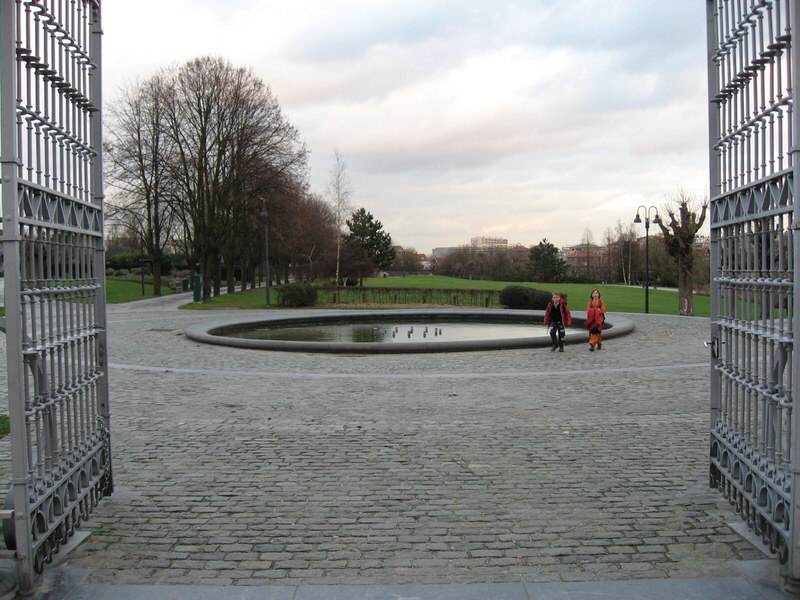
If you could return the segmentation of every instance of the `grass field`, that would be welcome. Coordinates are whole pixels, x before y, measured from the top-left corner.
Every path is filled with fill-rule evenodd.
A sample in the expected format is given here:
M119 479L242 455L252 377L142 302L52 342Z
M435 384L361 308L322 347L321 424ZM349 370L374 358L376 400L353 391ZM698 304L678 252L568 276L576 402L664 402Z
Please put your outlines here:
M525 286L548 291L559 291L567 296L568 304L572 310L585 310L590 291L597 286L600 290L609 312L623 312L640 313L644 312L645 292L643 288L622 286L583 284L546 284L524 283ZM449 290L500 290L509 285L518 285L511 282L468 280L441 276L415 275L404 277L370 278L365 280L365 286ZM191 304L184 307L197 310L223 308L257 309L266 307L266 291L264 287L233 294L224 294L201 304ZM677 292L672 290L650 289L650 313L679 315ZM695 316L709 316L709 297L695 295L694 300ZM274 286L271 290L271 303L274 308L277 304L277 290ZM459 307L467 303L458 302Z
M153 285L145 283L143 296L141 281L124 280L106 279L106 302L111 304L128 302L153 297ZM166 285L161 285L165 295L169 294L170 292Z
M572 310L584 310L591 290L596 287L600 289L609 312L644 313L644 288L626 286L582 284L546 284L467 280L449 277L424 275L415 275L403 277L372 278L365 279L365 287L394 288L408 290L453 290L453 294L438 292L426 302L432 304L445 297L444 303L460 306L484 305L483 299L477 304L473 299L482 296L466 290L490 290L499 291L509 285L522 285L550 292L557 291L567 296L568 304ZM223 295L198 304L189 303L181 308L197 310L226 308L233 309L266 309L266 289L262 287L254 290ZM153 286L146 283L143 296L141 282L110 279L106 282L106 301L111 304L128 302L153 297ZM650 313L679 315L677 291L672 290L650 289ZM708 317L710 313L710 300L708 296L694 295L695 316ZM271 308L277 308L278 288L273 286L270 294ZM358 288L347 288L356 296ZM4 315L4 307L0 307L0 316ZM166 293L171 293L165 285Z

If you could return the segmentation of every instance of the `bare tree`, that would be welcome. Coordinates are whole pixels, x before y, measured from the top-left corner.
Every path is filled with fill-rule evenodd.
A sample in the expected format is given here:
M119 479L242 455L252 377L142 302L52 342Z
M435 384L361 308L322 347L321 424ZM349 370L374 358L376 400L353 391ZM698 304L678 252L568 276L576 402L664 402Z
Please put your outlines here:
M396 271L402 271L404 275L409 272L416 273L420 271L422 267L421 260L419 254L415 248L410 246L406 246L396 253L395 260L391 268Z
M184 249L187 258L204 276L203 298L219 293L225 266L228 291L233 291L236 272L249 273L255 281L255 268L264 253L263 237L262 198L272 201L277 206L305 196L307 185L307 150L299 140L298 131L287 122L268 86L246 68L235 68L222 58L204 57L161 71L159 75L129 90L122 98L110 124L110 152L113 162L112 180L120 190L119 212L132 216L147 243L156 271L160 264L160 251L168 241ZM289 254L278 243L275 257Z
M594 243L594 238L591 230L588 226L584 232L581 241L585 256L584 263L586 274L586 280L588 283L591 279L592 265L591 266L592 250Z
M603 238L603 243L606 249L606 253L605 255L606 259L605 272L603 279L611 283L614 279L614 263L615 257L611 250L614 246L615 242L613 229L609 227L604 231Z
M247 69L235 68L222 58L206 57L190 61L170 74L170 89L167 116L168 131L176 146L169 164L176 189L174 208L180 215L194 255L204 276L204 299L210 296L212 281L215 294L219 294L223 260L230 271L242 256L243 248L240 242L246 236L252 236L260 206L259 198L274 194L279 183L304 177L307 152L298 139L298 131L286 121L277 102L268 87Z
M334 163L330 171L330 180L328 189L334 212L335 224L337 235L335 277L336 284L339 285L341 248L344 224L351 211L350 200L352 189L346 171L346 163L339 150L334 149Z
M615 230L616 235L615 246L615 253L618 258L619 264L619 276L625 285L630 285L632 282L632 277L634 257L634 251L637 247L638 236L632 224L624 226L622 222L618 220ZM617 275L612 277L616 280Z
M333 273L337 233L335 229L333 210L329 204L316 195L309 194L299 200L292 206L293 210L289 216L286 231L291 238L290 247L294 276L299 279L306 279L310 281L319 276L329 276Z
M110 160L110 182L117 191L109 203L109 215L127 225L138 236L152 263L154 295L161 296L162 275L161 267L164 250L169 241L172 228L173 214L169 207L168 200L171 193L171 182L167 173L168 159L171 152L171 138L165 134L164 105L164 81L157 76L123 91L121 99L110 111L111 123L106 150Z
M679 309L681 315L690 316L694 315L693 306L693 270L695 257L694 244L697 232L704 223L708 205L707 201L701 204L699 216L695 211L696 199L680 190L677 195L672 198L673 206L664 208L669 217L669 223L665 224L663 218L659 224L663 237L664 244L668 254L677 262L678 274Z

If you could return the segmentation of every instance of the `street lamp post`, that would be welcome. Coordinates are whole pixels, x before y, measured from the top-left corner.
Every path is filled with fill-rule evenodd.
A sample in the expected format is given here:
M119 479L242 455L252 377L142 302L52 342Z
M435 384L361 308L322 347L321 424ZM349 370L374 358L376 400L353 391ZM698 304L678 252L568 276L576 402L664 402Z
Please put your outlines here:
M644 220L645 226L645 259L646 263L645 270L645 314L649 313L649 285L650 281L649 262L649 229L651 221L650 216L650 211L654 211L654 216L652 220L653 224L659 224L660 220L658 214L657 208L653 206L647 207L641 205L637 208L637 212L633 223L641 223L642 219L639 211L643 211L645 216Z
M260 215L264 220L265 257L266 292L266 305L270 307L270 286L271 282L269 262L268 228L268 219L267 221L268 214L266 206L266 202L262 200L262 209Z

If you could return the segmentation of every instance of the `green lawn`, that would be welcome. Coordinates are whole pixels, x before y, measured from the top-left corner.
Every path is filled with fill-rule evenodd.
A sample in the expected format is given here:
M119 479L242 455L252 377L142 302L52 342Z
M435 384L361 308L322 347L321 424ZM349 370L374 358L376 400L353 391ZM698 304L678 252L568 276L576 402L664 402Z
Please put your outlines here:
M643 313L645 292L643 288L612 285L572 284L547 284L525 283L523 285L546 291L557 291L567 295L568 304L572 310L584 310L591 290L596 286L600 289L609 312L620 312ZM365 286L428 289L474 290L500 290L509 285L519 285L512 282L469 280L440 276L415 275L403 277L371 278L365 279ZM266 309L266 289L262 287L254 290L223 295L198 304L190 303L181 308L198 310L227 308L232 309ZM141 282L108 279L106 283L107 303L121 303L153 297L153 286L145 283L145 296L141 295ZM679 315L677 292L670 290L650 289L650 313ZM708 317L710 313L710 300L708 296L694 295L695 316ZM271 289L271 308L277 308L277 289L274 285ZM0 306L0 315L4 315L4 308Z
M146 294L142 295L142 285L140 281L126 280L106 279L106 302L111 304L128 302L153 297L153 285L145 283L144 288ZM171 292L166 284L162 284L162 295L169 295Z
M225 293L220 296L212 298L202 303L190 303L180 308L198 310L228 308L231 309L266 309L266 287L262 287L232 294ZM278 297L276 287L272 285L270 293L270 300L271 308L277 308L277 301Z
M525 283L523 285L547 291L558 291L567 295L568 304L572 310L585 310L590 291L597 286L600 290L609 312L620 312L643 313L645 293L644 288L609 285L577 284L547 284ZM365 279L365 286L430 289L458 289L500 290L509 285L519 285L512 282L469 280L439 276L416 275L403 277L371 278ZM184 308L199 310L225 308L255 309L266 308L266 292L264 287L234 294L224 294L201 304L188 304ZM650 289L650 313L679 315L677 291ZM695 316L709 317L709 297L694 295ZM274 286L271 290L271 304L274 309L277 303L277 290Z
M644 313L645 288L613 285L582 284L524 283L466 280L456 278L437 276L415 275L406 277L390 278L372 278L365 280L365 285L388 287L422 287L444 289L493 289L500 290L509 285L522 285L546 291L557 291L567 296L568 304L572 310L584 310L592 289L596 288L600 290L609 312L619 312ZM679 315L678 296L676 291L655 289L651 288L649 292L650 313ZM710 312L710 297L694 295L695 316L709 317Z

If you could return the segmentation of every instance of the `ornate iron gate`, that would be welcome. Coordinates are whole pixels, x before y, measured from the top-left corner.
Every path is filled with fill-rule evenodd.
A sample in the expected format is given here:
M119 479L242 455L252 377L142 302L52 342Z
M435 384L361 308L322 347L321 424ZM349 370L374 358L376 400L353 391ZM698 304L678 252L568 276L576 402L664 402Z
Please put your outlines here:
M100 0L1 0L0 7L0 165L2 169L2 247L4 255L7 362L12 455L12 486L3 520L6 544L16 552L20 591L31 590L36 575L112 487L106 362L101 140Z
M800 579L800 539L797 533L798 411L794 410L793 396L798 374L792 344L798 333L796 268L799 250L797 224L798 116L793 106L798 64L795 37L800 0L707 0L709 59L712 299L711 440L710 484L720 489L747 523L776 555L789 582Z

